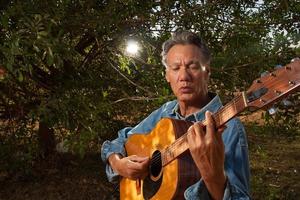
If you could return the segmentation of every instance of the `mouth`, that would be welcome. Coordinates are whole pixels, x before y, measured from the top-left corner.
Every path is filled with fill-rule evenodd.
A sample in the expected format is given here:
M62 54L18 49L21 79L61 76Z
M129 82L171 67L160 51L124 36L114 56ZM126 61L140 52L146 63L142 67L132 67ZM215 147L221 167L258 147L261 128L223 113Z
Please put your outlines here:
M184 86L185 87L180 87L179 90L181 93L192 93L193 91L192 87Z

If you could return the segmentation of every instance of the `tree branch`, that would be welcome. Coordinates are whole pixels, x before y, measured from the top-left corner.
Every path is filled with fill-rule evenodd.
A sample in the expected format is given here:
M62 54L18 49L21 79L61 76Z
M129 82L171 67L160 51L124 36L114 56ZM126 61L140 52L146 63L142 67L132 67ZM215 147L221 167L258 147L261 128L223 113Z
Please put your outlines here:
M144 91L145 92L146 92L151 96L155 95L151 92L152 91L147 90L141 86L135 83L126 76L119 70L118 69L118 68L114 66L112 62L108 59L107 60L110 65L111 65L113 69L117 71L120 75L130 83L136 87Z
M114 104L124 101L128 100L133 101L151 101L161 99L168 99L172 97L176 97L173 95L168 95L170 96L156 97L151 97L137 96L122 98L115 101L111 103Z

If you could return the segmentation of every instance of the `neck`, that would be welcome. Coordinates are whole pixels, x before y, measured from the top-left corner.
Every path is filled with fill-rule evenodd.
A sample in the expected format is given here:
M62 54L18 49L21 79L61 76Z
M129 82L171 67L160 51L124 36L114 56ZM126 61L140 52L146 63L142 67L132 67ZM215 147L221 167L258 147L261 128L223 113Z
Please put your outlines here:
M202 108L208 103L209 103L210 99L207 93L206 95L199 98L193 101L178 101L179 104L180 114L185 117L198 111Z

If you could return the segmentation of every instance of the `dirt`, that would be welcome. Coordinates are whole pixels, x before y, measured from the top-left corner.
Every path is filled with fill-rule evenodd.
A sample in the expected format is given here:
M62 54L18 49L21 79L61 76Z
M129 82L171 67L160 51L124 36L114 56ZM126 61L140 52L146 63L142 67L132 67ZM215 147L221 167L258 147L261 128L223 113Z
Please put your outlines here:
M300 199L300 137L290 138L283 136L272 136L252 136L249 140L250 156L251 178L251 191L253 199L283 199L296 200Z
M104 171L104 166L98 153L88 154L83 160L76 156L67 154L56 154L35 163L34 167L25 174L24 173L6 174L0 173L0 200L70 200L86 200L91 199L100 200L117 199L118 192L115 185L108 183ZM251 193L253 199L300 199L300 138L287 138L283 136L261 135L257 135L248 130L249 141L251 172Z
M84 159L67 154L61 155L56 154L45 160L43 160L36 164L29 174L19 174L17 173L0 182L0 200L22 200L26 199L35 200L68 200L66 199L75 200L86 200L93 199L97 200L110 199L114 199L118 192L114 192L116 186L108 183L104 171L104 166L100 160L100 156L96 154L87 155Z

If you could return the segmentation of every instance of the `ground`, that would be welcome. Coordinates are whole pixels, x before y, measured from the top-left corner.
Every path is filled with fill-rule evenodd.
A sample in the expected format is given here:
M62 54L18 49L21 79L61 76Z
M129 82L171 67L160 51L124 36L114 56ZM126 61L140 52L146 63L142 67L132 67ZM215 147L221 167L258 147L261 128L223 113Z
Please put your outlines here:
M12 175L0 174L0 200L56 200L77 200L93 199L97 200L112 199L116 199L117 191L114 192L115 186L107 182L104 172L104 166L101 161L99 154L94 153L86 155L82 160L77 156L65 154L63 155L55 154L46 159L36 163L32 171L26 175L19 173ZM256 135L254 130L248 132L249 147L250 151L251 177L251 193L253 199L286 199L293 200L300 199L300 138L295 137L291 139L284 136L264 135Z
M87 155L82 159L78 157L66 154L62 155L55 154L51 156L46 160L38 162L32 173L26 175L22 174L17 174L6 180L1 182L0 187L0 199L3 200L61 200L86 200L93 199L97 200L112 199L108 196L114 191L114 186L107 182L104 172L104 166L100 160L100 156L96 154L91 154Z
M253 199L286 199L293 200L300 199L300 138L288 138L281 136L263 136L257 137L257 136L249 139L250 153L251 179L252 195Z

